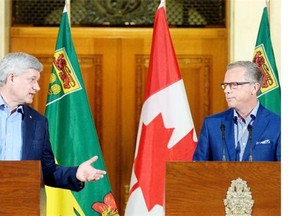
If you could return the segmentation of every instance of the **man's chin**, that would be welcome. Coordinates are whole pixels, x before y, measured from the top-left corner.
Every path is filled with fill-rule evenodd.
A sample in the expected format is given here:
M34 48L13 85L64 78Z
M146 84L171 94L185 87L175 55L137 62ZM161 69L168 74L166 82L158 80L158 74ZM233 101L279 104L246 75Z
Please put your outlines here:
M25 104L32 104L33 103L33 99L29 99L31 100L27 100L26 99Z
M235 108L235 105L231 103L227 103L228 108Z

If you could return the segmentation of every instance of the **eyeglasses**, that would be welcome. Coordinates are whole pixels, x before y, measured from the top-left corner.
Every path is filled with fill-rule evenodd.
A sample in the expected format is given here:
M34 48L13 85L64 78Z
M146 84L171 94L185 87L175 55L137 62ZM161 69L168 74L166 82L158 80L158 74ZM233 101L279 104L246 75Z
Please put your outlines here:
M224 91L229 84L230 89L237 89L239 85L250 84L253 82L230 82L228 83L221 83L221 86Z

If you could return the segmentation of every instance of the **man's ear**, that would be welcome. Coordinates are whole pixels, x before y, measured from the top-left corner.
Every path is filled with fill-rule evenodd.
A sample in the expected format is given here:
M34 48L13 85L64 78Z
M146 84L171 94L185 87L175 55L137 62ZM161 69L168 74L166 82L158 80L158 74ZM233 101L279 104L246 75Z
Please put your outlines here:
M7 76L7 82L11 82L9 81L13 82L15 75L13 73L9 73Z
M261 87L259 83L254 83L253 86L253 94L257 94Z

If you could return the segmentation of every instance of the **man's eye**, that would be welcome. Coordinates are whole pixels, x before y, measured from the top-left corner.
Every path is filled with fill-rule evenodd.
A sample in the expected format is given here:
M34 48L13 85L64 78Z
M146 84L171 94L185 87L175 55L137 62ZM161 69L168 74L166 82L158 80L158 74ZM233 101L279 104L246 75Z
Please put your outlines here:
M34 78L30 78L29 81L31 83L35 83L36 81L36 79Z

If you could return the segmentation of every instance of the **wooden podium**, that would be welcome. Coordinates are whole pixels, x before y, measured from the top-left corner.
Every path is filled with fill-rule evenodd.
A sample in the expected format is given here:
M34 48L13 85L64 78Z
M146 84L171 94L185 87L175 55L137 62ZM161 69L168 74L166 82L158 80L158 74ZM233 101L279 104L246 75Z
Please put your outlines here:
M40 161L0 161L0 216L7 216L9 215L14 216L23 216L27 215L32 216L40 216L40 197L41 175L41 170Z
M251 194L254 201L252 212L252 216L277 216L281 214L280 200L281 200L280 192L281 166L280 162L166 162L165 210L166 216L192 215L203 216L225 216L225 207L224 202L228 189L231 185L231 181L240 178L247 182L247 186L250 187Z

